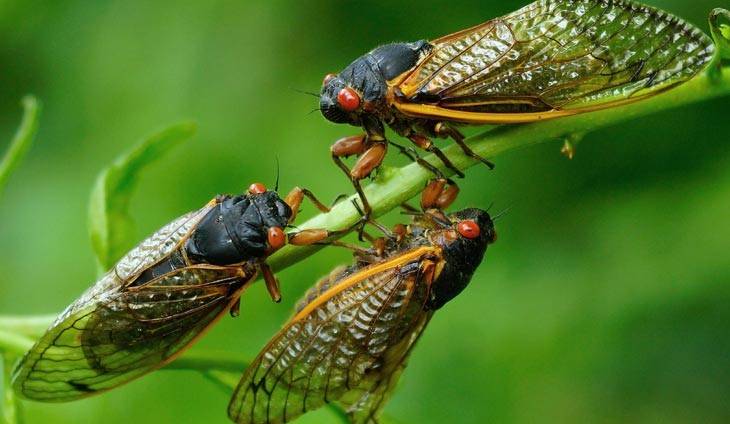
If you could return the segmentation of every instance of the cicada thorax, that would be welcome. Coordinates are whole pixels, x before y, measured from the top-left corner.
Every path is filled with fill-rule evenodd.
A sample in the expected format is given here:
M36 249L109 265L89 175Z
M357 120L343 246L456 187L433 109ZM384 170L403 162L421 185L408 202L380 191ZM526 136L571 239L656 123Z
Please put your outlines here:
M269 228L285 228L292 214L292 209L274 192L266 192L261 194L226 197L212 208L200 222L187 241L185 247L187 253L192 261L220 265L228 265L265 257L269 250L267 232Z

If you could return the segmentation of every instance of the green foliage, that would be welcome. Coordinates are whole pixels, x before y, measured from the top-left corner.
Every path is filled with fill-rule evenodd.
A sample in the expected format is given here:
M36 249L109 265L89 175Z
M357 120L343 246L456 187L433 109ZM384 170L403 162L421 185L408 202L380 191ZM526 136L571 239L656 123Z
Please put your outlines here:
M24 111L22 121L13 138L4 156L0 161L0 194L1 194L10 176L22 160L29 149L36 135L39 123L39 117L41 108L37 99L32 96L27 96L22 99L22 104Z
M39 123L40 105L36 98L32 96L25 96L21 102L24 110L22 120L4 156L0 161L0 195L10 176L21 162L29 149L36 135ZM17 424L21 422L19 415L20 406L15 397L13 390L9 389L12 367L17 355L11 350L26 349L32 345L32 340L20 334L2 329L0 333L0 371L2 371L3 383L0 387L0 394L2 398L2 417L5 423L12 424Z
M89 205L89 224L91 239L100 270L106 271L135 244L134 224L129 212L129 203L138 180L139 173L148 165L182 142L192 137L197 129L194 123L182 123L170 127L147 138L129 152L120 157L111 165L103 170L98 177L92 192Z

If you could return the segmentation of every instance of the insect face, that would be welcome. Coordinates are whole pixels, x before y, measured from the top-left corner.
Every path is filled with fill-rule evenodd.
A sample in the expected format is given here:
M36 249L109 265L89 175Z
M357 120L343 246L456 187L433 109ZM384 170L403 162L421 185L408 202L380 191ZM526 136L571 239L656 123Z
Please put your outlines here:
M320 100L320 108L325 118L336 123L349 123L353 125L360 125L360 115L365 107L370 110L383 110L379 106L384 105L388 81L413 68L416 64L430 49L430 45L425 41L421 40L413 43L394 43L381 46L355 60L339 74L327 74L324 79Z
M360 106L361 102L360 94L353 88L347 85L343 79L333 74L328 74L323 81L323 85L320 97L320 109L324 117L330 121L336 123L349 123L353 125L358 125L359 120L356 113L355 113Z
M433 309L439 308L459 294L469 282L474 272L481 262L487 246L496 240L496 234L492 220L487 212L477 208L468 208L452 214L448 218L452 224L440 229L432 230L431 239L442 247L444 259L444 268L433 284L429 307Z

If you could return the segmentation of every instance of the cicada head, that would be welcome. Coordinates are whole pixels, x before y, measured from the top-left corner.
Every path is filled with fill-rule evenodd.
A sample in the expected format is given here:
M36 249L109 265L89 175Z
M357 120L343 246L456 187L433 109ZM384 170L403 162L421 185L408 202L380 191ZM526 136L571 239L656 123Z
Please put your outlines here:
M359 115L362 113L363 94L353 87L362 85L360 81L355 81L351 78L346 81L342 73L339 75L329 74L325 77L320 97L320 110L324 117L330 121L336 123L348 123L354 125L359 125L360 121ZM349 77L353 77L352 73Z
M422 40L411 43L394 43L381 46L358 58L338 74L329 74L324 77L320 98L320 110L325 118L336 123L348 123L357 126L361 125L363 114L373 114L377 115L386 113L387 108L385 99L389 81L414 68L417 64L431 48L427 41ZM378 116L381 120L385 116Z
M487 246L497 240L493 222L490 216L486 211L475 208L468 208L449 215L448 222L441 222L442 228L431 232L431 240L442 247L443 251L444 266L441 272L432 284L429 307L433 309L439 308L459 294L468 284L473 274L483 259Z
M292 215L291 207L274 191L269 191L261 184L252 184L246 194L226 198L214 207L200 222L188 241L186 247L189 255L198 261L219 265L226 265L264 258L285 244L286 238L284 231Z

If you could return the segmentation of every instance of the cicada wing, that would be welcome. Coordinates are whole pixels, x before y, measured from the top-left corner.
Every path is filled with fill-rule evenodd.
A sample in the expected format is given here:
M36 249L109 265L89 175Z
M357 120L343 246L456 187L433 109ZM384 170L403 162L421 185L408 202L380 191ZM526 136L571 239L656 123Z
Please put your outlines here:
M130 281L144 270L168 256L184 242L195 229L200 220L213 208L214 200L207 205L196 211L188 213L172 221L144 240L119 260L114 269L121 280L126 282Z
M478 123L527 122L610 107L655 94L687 80L704 68L711 59L714 49L710 38L691 25L665 12L628 1L586 0L540 0L506 16L435 41L432 53L408 76L398 86L403 95L396 98L395 106L407 114L432 117L447 114L447 119Z
M87 302L78 302L59 318L21 361L13 376L14 389L26 398L45 401L66 401L73 400L115 387L162 366L172 360L201 335L223 314L240 293L245 281L230 268L208 269L190 267L176 270L142 286L108 291L97 295ZM122 285L120 281L105 281L107 285L118 287ZM118 279L112 271L105 279Z
M365 393L376 387L398 367L401 359L393 353L426 313L423 309L429 289L427 284L418 284L418 260L407 265L402 263L382 264L375 274L362 269L324 279L304 297L309 300L286 326L271 340L246 371L234 393L229 406L229 417L237 423L285 423L326 403Z
M352 424L376 424L378 416L392 394L404 369L407 365L407 358L432 316L431 312L420 315L418 322L413 326L409 336L404 338L400 345L392 351L393 360L387 362L398 364L395 368L386 372L382 372L375 387L362 393L353 392L356 397L339 402L345 407L349 419Z
M115 374L104 371L103 362L97 356L111 355L119 351L122 357L124 350L113 343L103 343L91 335L106 331L108 337L120 337L123 332L135 333L141 330L130 320L132 308L141 307L140 299L131 299L145 289L128 287L135 277L156 263L168 257L188 236L213 205L212 202L199 210L183 215L166 225L143 241L128 253L106 274L60 315L45 334L26 355L15 370L13 380L16 391L28 398L49 401L60 401L71 400L113 387L149 371L149 366L142 364L136 369L130 366ZM154 300L148 299L148 303L161 300L152 293L155 285L171 279L160 279L147 285ZM116 321L100 322L102 316ZM190 330L195 333L196 323ZM163 315L170 312L158 311ZM177 289L171 286L171 292Z

